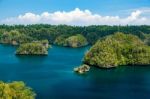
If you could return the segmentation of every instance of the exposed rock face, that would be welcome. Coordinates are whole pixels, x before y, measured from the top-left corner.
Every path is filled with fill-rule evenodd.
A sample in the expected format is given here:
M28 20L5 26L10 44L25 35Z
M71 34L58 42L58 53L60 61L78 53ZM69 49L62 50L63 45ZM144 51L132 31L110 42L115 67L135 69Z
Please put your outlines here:
M149 65L150 63L150 47L147 45L136 36L130 34L116 33L116 34L108 36L98 41L97 42L96 44L91 47L91 48L86 54L84 58L84 63L89 65L96 66L102 68L109 68L116 67L120 65Z
M74 71L80 74L82 74L89 71L90 69L90 67L88 65L84 64L78 67L74 68Z
M17 41L13 40L15 41L12 41L12 45L19 45Z

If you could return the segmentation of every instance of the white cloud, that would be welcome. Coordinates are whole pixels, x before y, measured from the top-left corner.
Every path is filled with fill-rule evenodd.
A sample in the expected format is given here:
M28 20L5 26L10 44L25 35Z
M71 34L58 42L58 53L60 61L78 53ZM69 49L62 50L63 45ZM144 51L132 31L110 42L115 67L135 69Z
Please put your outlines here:
M148 17L144 17L143 14L148 12L148 10L139 10L133 11L130 15L123 18L122 18L118 16L103 16L99 14L93 14L91 11L87 10L81 10L78 8L77 8L72 11L68 12L63 11L59 11L52 13L46 12L42 12L44 13L37 15L39 14L29 13L25 13L24 15L20 15L17 17L8 18L0 21L0 24L35 24L39 23L54 24L59 24L76 25L128 25L126 24L133 25L141 25L145 24L146 25L150 25L150 19Z

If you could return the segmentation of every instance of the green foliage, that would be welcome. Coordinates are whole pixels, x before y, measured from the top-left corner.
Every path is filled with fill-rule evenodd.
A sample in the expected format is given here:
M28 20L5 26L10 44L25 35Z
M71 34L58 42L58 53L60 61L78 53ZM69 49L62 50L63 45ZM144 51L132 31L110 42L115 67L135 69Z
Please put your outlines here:
M3 43L9 44L18 45L22 43L30 42L32 39L33 41L32 37L27 36L24 34L22 34L15 30L11 30L10 32L4 32L4 33L0 35L0 42Z
M2 38L3 32L0 31L0 40Z
M86 46L88 43L86 39L83 35L79 34L76 34L78 35L67 37L66 35L62 35L56 38L54 45L55 44L65 46L76 48L79 47Z
M25 25L27 26L21 25L0 25L0 33L6 33L12 31L17 31L22 35L24 35L33 39L37 40L41 40L46 39L52 44L56 43L56 40L57 38L59 43L56 44L61 45L63 45L63 39L61 43L61 39L65 38L65 39L71 36L77 35L75 34L78 33L84 36L87 40L89 44L93 44L98 40L108 35L114 34L116 32L122 32L126 34L132 34L136 35L140 38L143 39L143 34L141 33L148 34L149 34L150 28L150 26L143 25L143 26L108 26L104 25L98 26L92 25L94 26L74 26L60 25L56 25L40 24L37 24L33 25ZM17 40L21 40L23 39L17 39ZM9 42L8 42L8 43L12 44ZM22 37L21 35L20 37ZM25 36L24 38L26 38ZM21 41L23 42L25 41ZM60 37L61 36L63 37ZM9 38L8 39L9 41ZM7 42L7 39L6 40Z
M150 46L150 34L143 34L144 36L144 40L145 44L146 44Z
M88 43L85 37L80 34L77 34L77 35L69 37L65 40L65 44L63 45L75 48L78 47L86 46Z
M35 99L35 97L36 95L30 87L26 87L26 84L25 86L24 82L19 81L21 82L15 82L17 81L9 83L5 83L1 81L0 82L0 99Z
M91 65L93 65L104 68L108 68L115 67L121 65L145 65L150 64L150 47L146 45L136 36L130 34L116 33L116 34L108 36L100 40L94 45L93 46L86 54L84 58L84 63Z
M48 41L46 40L42 41L35 41L31 43L25 43L20 45L16 52L16 54L22 54L25 55L23 54L32 55L47 55L48 53L48 49L49 45L48 47Z
M65 42L68 37L67 35L61 35L59 36L58 36L54 42L54 44L58 45L65 46Z

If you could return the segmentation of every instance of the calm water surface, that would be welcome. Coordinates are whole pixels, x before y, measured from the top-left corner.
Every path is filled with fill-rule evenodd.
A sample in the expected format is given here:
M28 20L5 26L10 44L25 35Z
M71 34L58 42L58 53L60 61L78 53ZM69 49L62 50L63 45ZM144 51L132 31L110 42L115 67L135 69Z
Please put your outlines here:
M32 87L37 94L37 99L150 99L150 66L142 67L125 66L114 69L104 70L93 68L91 70L88 74L82 75L77 75L72 71L74 67L80 65L85 52L90 48L88 47L80 48L76 49L68 48L53 46L53 48L49 50L49 56L17 56L14 54L16 49L15 47L6 45L0 45L0 79L7 82L14 81L24 81L28 86Z

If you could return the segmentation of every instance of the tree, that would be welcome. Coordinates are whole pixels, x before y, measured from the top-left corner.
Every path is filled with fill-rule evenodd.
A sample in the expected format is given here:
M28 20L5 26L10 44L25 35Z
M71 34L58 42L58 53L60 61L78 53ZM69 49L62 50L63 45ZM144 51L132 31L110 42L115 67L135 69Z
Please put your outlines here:
M86 54L84 58L84 63L91 65L92 65L104 68L108 68L115 67L121 65L146 65L150 64L150 47L148 46L141 40L136 36L130 34L116 33L116 34L108 36L98 41L97 42L96 44L91 47L91 48Z
M3 99L35 99L36 94L35 94L31 88L26 86L25 83L21 81L17 82L16 81L9 83L5 83L2 81L0 81L0 98Z

